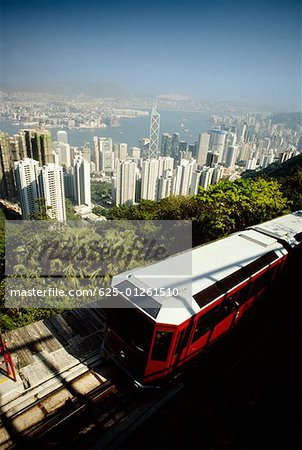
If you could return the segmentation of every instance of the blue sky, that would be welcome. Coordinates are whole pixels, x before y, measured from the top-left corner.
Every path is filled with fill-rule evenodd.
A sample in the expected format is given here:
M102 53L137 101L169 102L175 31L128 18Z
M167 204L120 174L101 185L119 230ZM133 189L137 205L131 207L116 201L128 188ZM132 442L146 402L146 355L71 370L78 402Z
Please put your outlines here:
M281 106L296 109L300 106L301 60L301 1L293 0L152 0L147 1L119 0L1 0L1 81L12 84L44 84L62 81L66 82L89 83L93 82L114 83L129 92L157 94L174 92L197 98L213 100L228 100Z

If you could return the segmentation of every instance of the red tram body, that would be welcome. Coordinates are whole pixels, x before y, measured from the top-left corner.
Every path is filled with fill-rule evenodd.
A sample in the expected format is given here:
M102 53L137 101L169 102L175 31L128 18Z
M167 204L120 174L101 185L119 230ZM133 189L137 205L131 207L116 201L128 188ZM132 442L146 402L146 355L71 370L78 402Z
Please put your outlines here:
M119 292L120 308L109 310L105 342L105 348L110 354L135 381L136 386L154 386L174 376L186 362L201 352L237 324L241 318L273 280L276 274L283 266L288 256L302 247L302 210L258 225L220 240L198 247L147 267L130 271L113 278L112 284ZM155 290L161 287L171 292L171 296L138 295L150 289ZM189 257L191 261L192 273L189 278L183 276L184 267L188 262Z

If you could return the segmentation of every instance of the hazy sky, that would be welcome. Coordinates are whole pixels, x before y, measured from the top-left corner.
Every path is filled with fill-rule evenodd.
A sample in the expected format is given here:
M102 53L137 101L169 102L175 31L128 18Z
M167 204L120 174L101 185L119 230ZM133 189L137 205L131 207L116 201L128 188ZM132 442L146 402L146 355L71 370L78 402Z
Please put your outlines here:
M122 0L1 0L1 81L18 84L29 84L63 81L116 83L127 91L139 93L178 93L198 98L239 101L299 108L301 101L300 87L301 79L301 0L163 0Z

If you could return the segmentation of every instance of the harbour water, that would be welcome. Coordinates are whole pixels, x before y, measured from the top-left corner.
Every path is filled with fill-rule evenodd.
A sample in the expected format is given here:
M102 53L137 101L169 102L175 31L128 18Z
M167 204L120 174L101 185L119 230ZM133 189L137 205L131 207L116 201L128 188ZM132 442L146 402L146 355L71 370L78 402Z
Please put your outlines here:
M150 116L145 116L132 119L121 119L119 127L110 127L94 129L66 129L70 145L80 147L85 143L91 145L94 136L107 137L111 137L114 142L122 143L123 142L127 143L129 147L138 145L138 141L143 138L149 137L150 120ZM200 112L176 111L163 110L159 111L161 115L160 133L166 132L171 133L176 132L180 134L180 139L192 144L198 139L198 134L206 131L211 128L213 124L210 113ZM20 125L14 125L7 121L0 121L0 130L12 135L16 133L22 128L27 128ZM51 128L53 140L56 140L56 133L60 128Z

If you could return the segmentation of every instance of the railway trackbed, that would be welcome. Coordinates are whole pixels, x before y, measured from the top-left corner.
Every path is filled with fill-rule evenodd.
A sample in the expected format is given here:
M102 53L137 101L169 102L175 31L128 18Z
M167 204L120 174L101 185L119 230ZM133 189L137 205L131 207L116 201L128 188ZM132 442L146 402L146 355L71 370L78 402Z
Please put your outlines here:
M21 411L10 416L9 411L2 415L0 429L0 448L4 450L23 448L80 448L91 448L95 445L105 448L114 448L120 440L124 438L181 388L179 383L171 389L150 395L139 391L123 381L114 382L101 376L96 369L89 370L53 391Z

